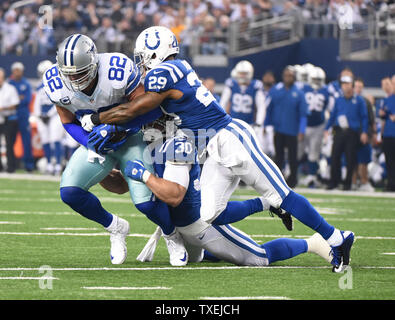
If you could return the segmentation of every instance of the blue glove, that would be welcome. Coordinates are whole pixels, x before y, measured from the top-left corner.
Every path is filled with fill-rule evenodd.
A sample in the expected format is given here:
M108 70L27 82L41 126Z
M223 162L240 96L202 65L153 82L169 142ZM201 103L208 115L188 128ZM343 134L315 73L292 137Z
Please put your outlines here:
M145 183L148 179L150 173L145 167L142 161L138 160L134 160L136 161L128 161L125 170L126 175L130 178L137 181L143 182Z
M111 141L115 138L119 138L122 133L116 125L102 124L93 128L92 132L88 135L88 147L98 153L102 154L106 154L112 151L115 151L121 147L127 140L123 138L118 141Z

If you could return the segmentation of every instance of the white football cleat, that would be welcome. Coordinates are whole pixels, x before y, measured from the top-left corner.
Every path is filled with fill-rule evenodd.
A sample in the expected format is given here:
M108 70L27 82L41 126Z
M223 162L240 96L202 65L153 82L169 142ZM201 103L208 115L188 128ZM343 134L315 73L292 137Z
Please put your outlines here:
M187 265L188 261L188 253L184 245L184 242L182 237L180 233L176 230L172 234L168 235L163 234L170 257L170 264L173 266L183 266Z
M111 224L107 229L110 233L110 238L111 246L110 255L112 264L122 264L126 260L127 254L126 238L129 233L130 228L129 223L125 220L114 215L113 220Z

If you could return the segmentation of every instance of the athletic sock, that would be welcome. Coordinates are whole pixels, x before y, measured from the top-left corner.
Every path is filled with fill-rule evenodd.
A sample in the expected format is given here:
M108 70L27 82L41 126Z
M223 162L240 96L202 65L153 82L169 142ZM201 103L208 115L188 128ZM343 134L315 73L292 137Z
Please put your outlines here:
M308 246L306 240L302 239L297 239L282 238L270 241L262 245L266 252L266 254L270 264L274 262L289 259L303 253L307 252Z
M291 190L287 197L283 201L280 207L288 212L293 216L304 224L311 228L317 232L326 240L334 233L335 228L331 225L328 224L325 220L309 202L306 198L298 194Z
M60 193L62 201L69 205L73 210L77 212L83 216L100 224L104 227L108 227L111 223L113 219L113 215L105 210L102 206L98 198L91 193L82 189L78 187L63 187L60 189Z
M251 199L243 201L232 201L228 202L227 206L223 212L211 223L214 225L221 225L230 224L242 220L246 217L254 213L259 212L264 210L263 202L261 198L254 198L256 199Z

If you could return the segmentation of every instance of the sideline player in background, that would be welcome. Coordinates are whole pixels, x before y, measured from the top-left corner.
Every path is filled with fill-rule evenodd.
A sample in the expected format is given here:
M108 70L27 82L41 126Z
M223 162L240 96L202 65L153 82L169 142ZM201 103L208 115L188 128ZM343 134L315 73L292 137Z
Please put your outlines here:
M239 61L231 72L231 78L228 78L225 82L225 87L221 96L220 104L229 115L233 118L242 120L252 126L254 129L258 138L260 146L263 147L263 124L265 117L265 97L263 91L263 85L261 81L257 79L253 79L254 73L254 69L251 63L247 60Z
M62 141L64 134L64 130L55 106L49 99L45 92L43 83L37 88L34 102L33 113L36 118L38 131L45 155L47 161L46 172L48 174L60 175L62 170L62 166L61 164L63 152ZM50 68L53 64L50 60L44 60L39 63L37 67L37 72L40 80L42 80L45 71ZM52 161L52 157L55 157L56 162L54 167Z
M215 100L211 93L202 85L195 72L187 62L175 58L179 50L175 35L166 27L150 27L142 32L136 40L135 55L139 65L143 66L147 71L144 84L146 93L129 102L120 105L109 111L84 116L81 120L84 128L91 129L102 123L114 124L127 122L160 106L166 113L175 115L178 121L177 126L194 139L199 152L206 147L208 155L203 165L201 177L201 206L200 213L203 221L212 222L225 208L231 195L242 178L246 185L250 185L276 208L280 207L320 234L332 248L333 256L332 264L335 272L342 271L344 266L349 264L350 252L354 239L354 234L350 231L341 231L328 223L303 196L296 193L289 188L277 166L262 151L258 144L255 133L249 125L241 120L231 118Z
M325 128L325 112L333 107L334 99L329 94L325 84L326 74L320 67L314 67L309 73L308 78L309 82L309 86L306 86L304 90L306 102L308 106L307 125L304 139L300 142L299 155L299 160L305 152L306 153L308 162L308 174L303 183L309 187L317 187L319 182L317 175Z
M20 62L16 62L12 64L11 69L12 73L10 77L9 83L13 85L17 89L20 99L20 103L17 108L18 127L21 134L23 146L24 155L23 156L23 160L26 171L31 172L34 170L35 166L33 155L31 137L31 127L29 121L30 114L29 105L32 95L31 86L27 79L23 76L24 72L24 65Z

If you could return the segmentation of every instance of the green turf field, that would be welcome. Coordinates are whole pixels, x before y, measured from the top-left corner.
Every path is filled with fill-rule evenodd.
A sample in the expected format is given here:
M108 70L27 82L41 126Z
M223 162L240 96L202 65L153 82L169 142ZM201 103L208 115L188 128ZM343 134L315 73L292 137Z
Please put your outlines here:
M355 231L357 239L352 251L351 271L341 274L334 274L326 263L317 256L310 254L301 255L291 260L276 263L269 267L255 268L237 267L227 263L192 263L182 269L169 266L167 249L162 238L152 263L141 263L135 259L156 227L136 210L127 196L112 195L98 186L91 189L101 200L106 209L127 219L131 225L131 234L128 240L128 257L124 265L116 266L111 264L109 256L109 236L102 227L80 216L60 201L57 181L39 181L0 179L0 299L189 299L218 299L222 298L239 299L395 299L395 198L323 194L304 194L329 222L342 229ZM272 218L266 213L258 213L235 225L261 243L280 237L308 237L314 233L296 220L294 232L288 232L278 218ZM255 196L253 191L239 190L234 196L235 201Z

